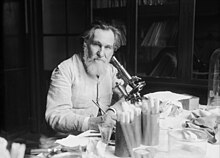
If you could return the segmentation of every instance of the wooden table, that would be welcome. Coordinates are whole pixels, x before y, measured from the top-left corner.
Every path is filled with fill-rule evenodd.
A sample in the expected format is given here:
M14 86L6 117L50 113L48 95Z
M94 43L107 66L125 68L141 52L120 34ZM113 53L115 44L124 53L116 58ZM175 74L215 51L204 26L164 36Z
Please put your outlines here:
M165 130L161 129L160 134L160 142L158 146L155 146L155 148L157 151L157 152L154 158L169 158L168 153L168 139L167 130ZM207 145L206 158L220 158L220 146L219 142L218 144L213 144L207 143ZM110 146L112 147L108 147L106 153L106 158L118 158L118 157L114 155L114 147Z

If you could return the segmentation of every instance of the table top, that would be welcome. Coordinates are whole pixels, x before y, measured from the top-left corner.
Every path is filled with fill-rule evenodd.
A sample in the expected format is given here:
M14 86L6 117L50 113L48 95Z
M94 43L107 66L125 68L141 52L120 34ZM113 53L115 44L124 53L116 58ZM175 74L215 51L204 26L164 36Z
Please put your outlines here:
M157 153L156 153L154 158L170 158L168 152L168 139L167 130L161 129L160 132L160 140L159 145L154 147L156 149ZM207 149L205 158L220 158L220 143L214 144L207 143ZM111 146L107 148L106 154L106 158L118 158L118 157L114 155L115 147Z
M170 158L168 151L168 130L166 129L160 129L160 134L159 145L152 147L155 148L156 154L155 152L154 158ZM213 144L207 143L207 147L206 156L205 158L219 158L220 156L220 144ZM111 145L109 146L107 146L105 153L105 158L119 158L114 154L115 152L115 146ZM76 156L77 152L72 152L74 153L68 152L64 152L66 153L62 153L55 155L52 157L50 158L64 158L68 157L68 153L69 155L70 156ZM41 154L37 154L39 155L26 155L25 158L44 158L46 157ZM85 152L83 152L83 155L85 155ZM143 145L142 147L144 147Z
M189 115L189 111L186 111L186 113L184 113L178 117L172 117L165 119L161 119L160 122L160 128L159 145L152 147L155 148L155 153L154 158L172 158L169 156L168 147L168 130L170 127L173 128L180 128L182 124L185 120L184 121L185 115ZM207 143L207 147L206 154L205 158L220 158L220 146L219 142L215 144L213 144ZM117 158L114 153L115 153L115 146L109 145L111 146L107 146L104 156L106 158ZM56 155L52 158L61 158L65 157L65 154L68 154L68 151L67 153L63 154L65 153L60 154L60 157L59 156L59 154ZM86 136L87 132L87 131L81 134L82 136ZM44 145L44 147L47 147L46 142L48 141L43 141ZM30 155L28 156L28 154L26 157L32 157L30 158L36 157ZM36 158L40 158L40 156L39 154ZM54 143L54 141L53 141L49 143ZM85 152L82 153L85 154Z

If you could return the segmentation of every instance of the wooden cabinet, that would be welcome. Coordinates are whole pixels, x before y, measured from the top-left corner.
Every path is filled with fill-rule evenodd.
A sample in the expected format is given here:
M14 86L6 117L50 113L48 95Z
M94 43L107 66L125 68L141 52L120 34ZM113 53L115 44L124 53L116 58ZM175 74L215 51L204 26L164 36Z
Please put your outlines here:
M0 87L1 106L0 113L0 131L3 135L7 132L9 133L22 131L27 129L29 125L30 121L30 115L29 111L30 97L29 92L30 94L29 67L29 61L27 60L29 56L29 52L26 51L26 43L25 20L25 16L24 18L25 10L23 9L24 1L13 1L3 0L2 3L2 29L1 27L2 35L2 49L0 63L0 80L1 78Z
M201 63L201 59L197 58L203 50L203 56L206 60L206 66L208 66L208 59L207 54L212 52L214 48L220 47L219 40L220 28L217 20L219 17L219 1L215 0L211 2L208 2L204 0L124 0L116 0L112 1L108 0L91 0L91 19L94 20L101 19L114 24L120 28L123 28L126 38L126 44L115 55L122 59L123 64L131 75L136 75L145 80L147 84L142 93L146 93L161 90L169 90L181 93L186 93L200 97L200 104L206 104L207 88L207 78L201 75L207 73L197 69L199 68L204 69L196 61ZM202 45L204 42L209 49L212 48L209 53L202 49L198 44ZM214 47L211 40L215 40ZM209 3L207 8L205 3ZM208 39L210 34L212 39Z

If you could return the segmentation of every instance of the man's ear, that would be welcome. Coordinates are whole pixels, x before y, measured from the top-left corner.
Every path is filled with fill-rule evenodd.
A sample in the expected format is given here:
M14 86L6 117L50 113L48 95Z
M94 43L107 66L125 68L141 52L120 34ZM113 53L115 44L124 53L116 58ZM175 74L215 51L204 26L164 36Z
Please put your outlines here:
M84 40L83 45L83 58L86 62L86 60L89 56L88 45Z
M83 45L83 50L86 46L87 48L87 44L84 40Z
M83 53L88 52L88 46L86 42L84 40L83 45L83 50L85 52Z

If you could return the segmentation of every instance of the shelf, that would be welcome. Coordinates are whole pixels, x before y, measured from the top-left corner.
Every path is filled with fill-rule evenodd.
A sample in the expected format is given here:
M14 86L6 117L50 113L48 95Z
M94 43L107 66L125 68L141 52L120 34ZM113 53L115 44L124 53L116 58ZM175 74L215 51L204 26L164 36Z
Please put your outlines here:
M174 48L173 49L178 47L175 45L148 45L146 46L138 46L138 50L143 51L144 51L148 49L161 49L159 48L163 49L164 48L170 49Z
M160 86L161 85L165 85L165 87L169 87L168 85L180 86L181 87L198 88L207 88L207 80L192 80L192 82L185 82L181 81L176 78L169 77L159 78L151 77L143 74L137 73L139 74L135 74L147 82L147 86L150 83Z
M110 18L125 19L126 17L127 12L127 8L125 7L117 7L113 8L103 8L93 9L93 13L94 17L99 17Z
M161 17L168 16L179 16L179 5L177 4L170 4L168 5L164 5L148 6L139 6L139 13L138 11L139 16L144 17L152 17L157 16Z
M163 16L179 16L179 5L177 4L168 4L170 5L166 5L148 6L149 5L143 6L139 6L138 10L139 10L138 14L142 17L146 17ZM126 17L127 9L126 7L117 7L113 8L101 8L93 9L93 12L94 16L100 16L100 15L104 17L110 17L114 16L121 17Z

